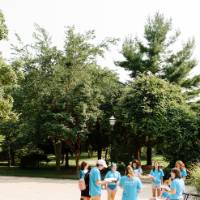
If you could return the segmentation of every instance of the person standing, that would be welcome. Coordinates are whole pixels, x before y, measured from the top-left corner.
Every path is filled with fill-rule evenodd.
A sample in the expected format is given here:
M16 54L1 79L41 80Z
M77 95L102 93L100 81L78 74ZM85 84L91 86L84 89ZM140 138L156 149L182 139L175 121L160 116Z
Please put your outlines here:
M134 176L136 176L140 178L141 178L143 172L141 166L141 164L139 160L135 159L134 161L133 159L132 165L131 163L134 172Z
M161 193L161 185L163 181L164 173L159 164L156 160L154 163L153 169L151 171L149 176L152 178L152 196L155 198L160 197Z
M187 171L185 167L185 165L181 160L177 160L179 161L176 161L175 168L179 169L180 171L180 175L182 179L183 177L183 180L185 180L187 176Z
M138 194L140 191L142 187L142 185L141 181L138 177L134 176L134 174L133 170L131 166L127 166L127 167L125 171L126 176L121 177L120 182L121 183L119 183L123 190L122 199L123 200L137 200L138 198Z
M111 168L111 170L107 172L106 177L105 175L105 179L110 178L114 179L113 180L113 182L108 183L107 186L108 200L114 200L115 198L116 193L117 189L117 184L120 180L121 176L119 172L117 170L117 165L114 163L112 163Z
M82 185L84 181L84 185L85 189L83 190L81 190L81 196L80 200L90 200L89 189L89 176L90 170L91 168L89 167L87 162L83 161L80 166L80 169L79 178L82 183Z
M89 183L89 193L91 197L91 200L100 200L101 198L101 185L107 184L107 182L105 181L101 181L101 176L100 171L104 169L105 168L107 168L107 165L105 161L101 159L97 161L96 167L92 168L90 172Z
M180 170L177 168L173 168L171 172L171 177L172 181L170 185L170 191L166 192L168 193L168 199L171 200L179 200L183 199L184 186L184 182L182 178L181 177Z

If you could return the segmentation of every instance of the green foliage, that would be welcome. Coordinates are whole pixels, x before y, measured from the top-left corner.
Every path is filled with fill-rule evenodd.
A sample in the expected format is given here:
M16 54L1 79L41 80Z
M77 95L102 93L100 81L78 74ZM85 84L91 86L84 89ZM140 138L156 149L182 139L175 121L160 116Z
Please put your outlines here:
M115 62L116 64L126 69L131 71L131 75L134 79L139 73L141 73L149 71L158 76L172 83L177 84L184 88L187 88L187 93L189 98L191 98L198 94L199 94L199 89L200 77L198 74L192 78L187 77L191 71L197 64L197 62L192 56L194 45L195 45L194 40L188 40L182 47L179 51L173 51L173 46L177 40L180 32L176 31L174 34L172 31L172 25L171 20L166 19L162 14L157 13L152 17L148 18L147 22L144 28L144 40L140 40L137 38L133 39L131 38L127 38L124 43L122 49L122 53L125 59L124 61Z
M8 30L6 25L5 22L4 16L2 12L1 11L0 9L0 40L6 39L8 34Z
M190 176L191 178L191 182L194 187L195 185L195 187L199 193L200 191L200 166L198 165L194 166L191 170Z
M161 145L160 146L161 151L162 151L164 156L172 163L173 163L177 160L182 160L185 162L191 161L195 161L199 159L200 151L200 139L198 129L198 119L195 112L192 111L188 105L180 104L176 104L172 107L169 107L166 113L166 121L164 129L164 134L163 138L165 142ZM191 155L191 151L192 153L192 158Z

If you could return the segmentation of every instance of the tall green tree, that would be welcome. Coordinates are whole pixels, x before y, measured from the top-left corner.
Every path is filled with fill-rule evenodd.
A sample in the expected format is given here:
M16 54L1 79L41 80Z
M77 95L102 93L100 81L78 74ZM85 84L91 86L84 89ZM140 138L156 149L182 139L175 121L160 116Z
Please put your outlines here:
M197 61L193 57L193 49L195 44L194 39L188 40L179 50L175 51L177 42L180 32L172 30L172 23L171 19L166 19L161 13L156 13L153 17L149 17L144 27L144 37L140 39L136 37L135 39L127 38L123 44L122 50L122 54L125 60L116 62L116 64L126 69L127 70L131 71L131 77L135 78L139 73L148 72L148 71L174 84L181 86L187 94L188 98L192 98L198 95L200 90L199 87L200 79L200 75L195 75L192 79L189 75L192 69L194 69L197 65Z
M132 145L128 145L130 149L126 150L134 153L134 158L140 159L140 151L143 146L151 147L155 146L163 135L167 123L170 126L169 122L165 120L167 110L175 104L185 104L184 98L179 87L173 85L153 75L149 75L141 74L131 83L125 87L125 89L119 101L117 109L116 107L117 118L121 119L125 127L124 132L128 137L128 141L131 141ZM147 163L151 165L151 152L148 152L150 155L148 155Z
M98 116L102 112L99 108L104 99L103 94L94 80L94 72L99 74L100 70L96 62L98 56L103 56L109 45L115 42L115 40L109 39L97 44L94 43L95 36L94 32L90 31L83 34L77 33L74 27L69 27L66 32L66 39L64 42L64 51L59 50L51 44L51 40L47 32L42 28L37 25L34 35L35 41L33 45L24 45L19 38L21 46L14 47L17 56L14 63L20 63L24 72L24 78L21 82L21 87L18 92L18 96L21 100L17 108L21 110L23 122L28 125L29 129L28 134L34 138L36 143L42 142L39 140L44 140L51 139L54 145L56 158L57 168L60 169L60 159L61 149L63 142L67 144L76 155L76 162L77 168L80 155L81 142L87 138L88 134L88 127L96 121Z

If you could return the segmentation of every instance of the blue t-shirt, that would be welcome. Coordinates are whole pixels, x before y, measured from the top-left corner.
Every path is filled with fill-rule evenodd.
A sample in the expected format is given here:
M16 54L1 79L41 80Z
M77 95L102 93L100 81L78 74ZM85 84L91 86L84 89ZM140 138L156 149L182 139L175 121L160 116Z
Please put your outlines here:
M174 199L178 199L182 198L182 196L184 189L184 181L181 179L177 178L173 180L170 185L171 190L175 190L177 192L174 194L170 194L169 197L170 200Z
M83 170L80 170L79 175L79 176L80 179L84 178L85 174Z
M180 174L182 178L187 176L187 172L186 169L181 169L180 172Z
M110 171L108 171L105 177L106 178L114 178L118 181L117 182L120 180L121 176L119 172L117 171L113 172L111 169ZM117 185L115 184L117 183L109 183L108 186L108 188L113 189L115 189Z
M91 169L89 179L89 190L90 196L100 196L101 194L101 185L97 185L96 183L97 181L101 181L101 177L99 169L96 167L95 167Z
M151 170L150 175L154 176L153 177L153 179L152 184L155 185L159 186L161 184L161 180L164 175L163 171L161 168L160 170L154 169L156 170Z
M134 177L130 178L126 176L123 176L120 180L120 185L123 189L123 191L122 200L137 200L138 198L138 191L142 188L142 184L140 179L138 177Z

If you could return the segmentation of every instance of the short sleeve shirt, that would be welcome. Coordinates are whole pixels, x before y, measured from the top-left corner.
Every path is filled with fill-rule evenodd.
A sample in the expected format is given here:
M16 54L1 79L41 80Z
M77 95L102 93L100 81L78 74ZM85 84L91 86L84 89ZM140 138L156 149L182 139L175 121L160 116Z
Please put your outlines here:
M123 193L122 200L138 200L138 191L142 188L142 184L140 179L138 177L134 177L130 178L126 176L123 176L120 180L120 185L123 189Z
M91 169L89 179L89 192L91 196L100 196L101 194L101 186L96 184L96 182L101 180L101 177L99 169L97 167L93 167L95 168Z

